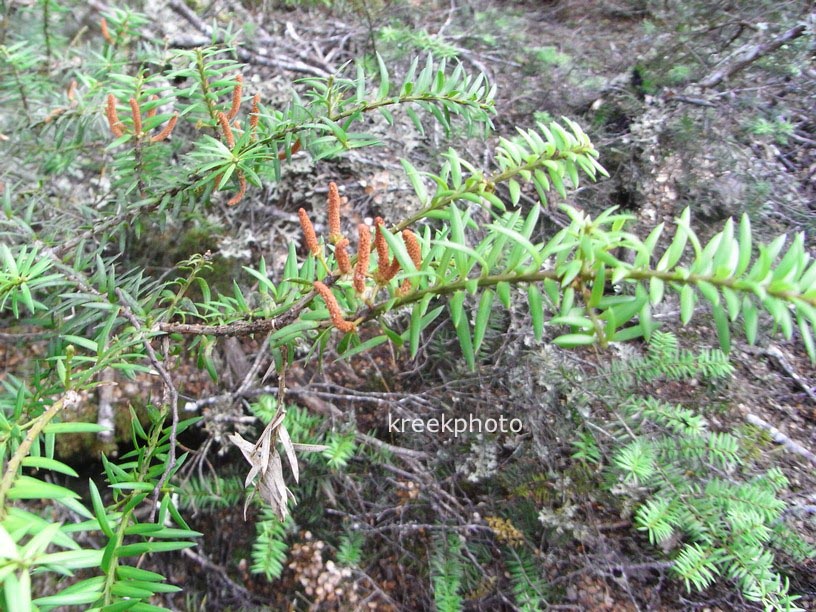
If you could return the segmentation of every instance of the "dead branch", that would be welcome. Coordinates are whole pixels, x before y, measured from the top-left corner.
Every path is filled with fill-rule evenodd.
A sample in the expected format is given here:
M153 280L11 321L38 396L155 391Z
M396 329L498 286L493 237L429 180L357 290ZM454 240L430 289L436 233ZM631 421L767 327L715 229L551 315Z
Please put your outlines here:
M673 101L698 106L717 108L717 105L711 101L700 98L686 96L680 95L674 95L670 96L666 95L665 98L668 103Z
M274 331L294 321L315 296L315 292L311 291L292 306L286 313L276 318L267 318L249 321L239 321L227 324L216 325L189 324L160 322L154 326L154 330L168 334L178 333L185 335L238 336L246 336L261 333ZM336 281L336 277L327 279L325 284L330 286Z
M803 457L816 466L816 455L802 445L787 436L778 429L754 414L748 413L745 418L748 423L760 428L764 429L769 432L773 441L781 445L787 450Z
M177 333L187 335L199 335L222 336L228 337L233 336L246 336L258 333L273 331L278 328L279 319L261 319L253 321L240 321L228 324L216 325L191 324L175 323L160 323L156 326L157 330L169 334Z
M780 349L775 346L771 346L765 349L761 349L750 347L746 350L751 353L764 355L771 358L771 361L782 371L795 382L797 386L809 397L812 402L816 403L816 394L806 380L799 375L788 361Z
M328 77L332 73L324 68L311 65L299 60L281 55L268 56L256 51L237 46L235 52L242 61L290 71L308 74L320 77ZM170 46L182 48L208 47L214 42L223 43L223 39L217 36L213 39L213 29L201 19L181 0L170 0L168 6L175 12L187 21L204 36L200 37L192 36L177 37L170 41Z
M182 555L196 562L204 569L217 579L221 581L232 591L237 595L246 601L255 603L256 599L246 588L232 580L229 576L226 568L213 562L203 555L197 553L190 549L181 549Z
M761 44L744 47L734 55L737 59L720 67L697 83L704 88L710 88L714 87L738 72L744 69L763 56L774 51L786 43L799 37L805 32L806 28L803 23L792 28L772 39Z
M286 389L286 394L297 396L300 403L304 405L314 413L330 417L341 417L343 413L334 406L319 397L327 394L305 387L293 387ZM241 398L250 398L265 394L276 395L280 388L276 386L268 386L253 389L249 388L233 392L201 399L195 402L188 403L185 407L185 411L196 411L206 406L226 402L231 402ZM358 442L384 450L407 460L419 460L426 459L430 456L426 452L393 445L358 431L355 437ZM332 398L349 399L342 395L332 394ZM373 398L378 403L385 403L385 399ZM250 417L252 423L257 419ZM360 399L356 396L355 401Z
M113 395L113 387L116 385L115 380L115 369L108 367L103 370L100 375L100 385L97 391L98 399L97 424L105 428L97 434L97 439L104 444L114 443L115 435Z
M382 441L374 437L359 432L355 435L357 440L399 456L405 456L416 459L424 459L428 458L428 454L423 451L414 450L396 446Z

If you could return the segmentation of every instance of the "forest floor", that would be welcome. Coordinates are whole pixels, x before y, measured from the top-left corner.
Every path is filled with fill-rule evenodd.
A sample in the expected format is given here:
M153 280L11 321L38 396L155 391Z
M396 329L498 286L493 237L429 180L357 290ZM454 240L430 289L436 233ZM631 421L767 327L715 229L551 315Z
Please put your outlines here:
M446 135L432 124L419 135L406 117L369 126L384 142L383 148L354 151L337 160L315 162L303 151L284 166L283 180L226 212L231 223L207 236L196 234L166 258L181 259L184 249L212 248L230 276L263 254L271 269L282 269L289 242L299 240L296 209L322 211L329 181L337 182L346 201L345 216L355 221L399 220L416 202L398 159L432 172L449 145L480 163L490 163L497 136L565 116L585 127L611 177L576 190L570 201L593 213L615 204L637 216L638 227L669 226L687 205L702 236L713 234L726 218L748 213L760 237L805 231L810 252L816 247L816 75L813 36L790 30L808 17L809 2L673 2L609 0L399 2L296 3L210 2L146 2L153 32L173 41L207 40L211 22L232 29L248 63L245 80L270 106L288 99L294 79L328 75L350 61L377 50L398 75L414 55L429 52L484 74L497 86L495 134L485 140ZM536 344L520 313L511 313L474 375L460 365L456 339L448 328L434 331L415 362L385 346L347 362L297 363L287 380L294 402L333 419L353 413L357 428L408 452L374 474L353 468L326 486L323 514L290 536L292 552L282 578L271 582L246 570L254 522L243 523L240 507L201 513L190 525L209 534L192 558L179 556L161 568L174 584L186 584L187 596L164 602L183 610L307 608L308 565L323 554L314 575L326 575L333 552L330 531L360 523L367 538L356 574L343 580L341 603L323 603L315 609L425 610L433 599L427 559L443 526L483 547L486 559L475 553L464 599L466 610L514 609L507 563L491 557L504 535L485 527L484 516L503 516L517 532L546 583L545 598L554 610L761 609L727 583L691 594L666 569L671 550L654 547L632 526L631 511L593 489L595 482L575 465L570 438L577 412L600 423L613 418L602 403L575 397L562 375L590 378L606 357L587 350L564 354ZM715 429L737 430L756 439L755 471L781 466L790 483L784 500L804 511L791 519L811 543L816 542L812 517L816 494L816 374L799 341L787 341L765 329L756 348L736 341L730 357L737 370L726 383L659 384L649 390L655 397L699 408ZM389 434L385 414L428 415L428 406L496 415L503 411L539 422L531 441L448 441L429 435ZM182 392L192 398L208 397L240 381L259 344L234 342L218 347L230 379L216 386L191 366ZM667 323L685 349L718 348L712 326L703 315L687 328ZM816 608L814 567L780 560L803 607ZM117 388L115 403L146 395L143 381ZM565 219L553 202L543 225L556 229ZM149 245L142 256L148 265L163 266ZM654 318L676 320L676 303ZM790 37L775 48L762 47L788 31ZM221 470L229 460L211 452L212 463ZM728 71L759 48L758 55L738 70ZM519 449L533 443L550 445L547 451ZM521 194L524 206L534 203L535 191ZM92 21L103 4L91 1Z

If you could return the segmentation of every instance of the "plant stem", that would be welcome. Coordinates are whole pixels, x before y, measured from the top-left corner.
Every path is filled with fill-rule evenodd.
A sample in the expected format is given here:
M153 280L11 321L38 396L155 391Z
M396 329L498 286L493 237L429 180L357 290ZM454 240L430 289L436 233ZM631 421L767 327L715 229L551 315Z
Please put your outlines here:
M203 52L199 49L196 52L196 66L199 76L199 82L208 112L212 121L217 124L218 118L217 116L218 112L212 99L209 83L206 73L206 69L204 63Z
M28 454L33 444L43 430L54 417L65 408L72 409L76 408L80 402L80 397L77 392L69 390L62 397L51 405L43 414L36 418L23 441L17 448L7 465L0 486L0 520L5 518L7 513L6 498L17 476L17 472L23 460Z
M145 451L140 462L138 473L134 481L142 484L145 480L158 446L162 431L162 424L167 411L163 411L154 424L147 445L141 449ZM134 496L141 495L148 496L142 491L135 490L118 502L126 506L131 505L130 509L123 513L113 537L115 541L114 551L122 545L126 531L131 524L131 520L137 504L130 504L126 503ZM114 552L110 561L110 566L106 572L102 596L105 605L113 604L113 597L112 588L116 579L116 569L120 558Z
M50 35L49 31L50 9L50 4L51 0L43 0L43 14L42 18L43 20L42 27L46 53L47 66L50 65L52 54Z

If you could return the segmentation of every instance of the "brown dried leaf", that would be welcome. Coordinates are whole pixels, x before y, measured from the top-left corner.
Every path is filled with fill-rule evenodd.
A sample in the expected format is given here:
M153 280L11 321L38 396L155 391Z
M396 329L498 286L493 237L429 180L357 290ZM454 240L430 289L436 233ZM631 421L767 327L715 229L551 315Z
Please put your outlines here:
M295 497L285 484L281 456L275 447L275 441L279 440L283 447L295 481L299 481L299 468L295 451L315 452L325 450L327 446L294 444L283 423L285 412L280 410L266 427L256 443L251 443L235 432L228 438L239 449L251 467L244 483L247 488L255 482L255 488L247 496L244 509L244 517L255 492L259 494L264 501L270 505L282 522L288 514L288 503L290 499L295 503Z
M285 452L296 483L299 482L299 468L293 445L291 439L285 426L282 423L278 430L278 435Z

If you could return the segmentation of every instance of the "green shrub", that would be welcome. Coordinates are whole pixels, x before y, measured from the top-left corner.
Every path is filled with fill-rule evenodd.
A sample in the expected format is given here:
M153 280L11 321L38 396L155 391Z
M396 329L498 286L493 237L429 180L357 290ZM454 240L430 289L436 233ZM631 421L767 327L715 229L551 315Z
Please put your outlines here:
M794 132L794 125L786 120L780 119L776 119L773 121L760 117L751 121L746 128L753 134L759 136L771 136L779 144L784 145L788 143L789 138Z
M486 168L449 148L437 173L419 171L408 159L401 162L419 203L413 214L376 228L372 258L369 231L360 227L358 236L312 237L307 213L300 214L310 253L302 256L292 242L282 270L270 270L264 258L244 267L245 277L222 293L204 279L213 257L205 251L178 262L169 275L131 265L128 249L151 236L246 203L257 188L280 180L283 167L301 147L314 159L327 160L379 141L366 130L369 115L380 115L388 124L402 111L422 134L421 116L433 119L445 130L484 136L492 127L494 89L480 76L429 56L416 59L398 80L378 57L376 74L367 74L362 63L332 77L304 79L286 107L272 108L249 96L238 76L245 71L228 45L175 51L139 38L146 18L131 11L109 11L106 37L74 44L57 31L55 15L73 5L47 2L13 6L2 52L0 87L7 105L0 131L8 136L0 229L0 314L11 331L33 329L48 340L46 352L5 379L0 397L0 571L8 610L78 605L94 608L148 610L155 594L177 591L160 574L135 567L135 557L189 548L200 534L189 527L179 508L194 508L195 485L176 478L189 459L177 438L201 418L182 420L172 363L188 353L217 380L212 348L220 336L262 335L280 380L296 354L320 356L331 342L346 359L387 342L416 356L424 330L442 316L453 325L464 363L476 369L494 308L510 309L521 293L535 337L565 348L607 344L655 335L652 309L666 299L678 299L681 322L703 316L697 305L709 306L723 351L730 347L732 328L741 328L753 343L762 317L768 316L788 339L797 330L811 359L816 355L811 329L816 320L816 265L805 251L803 235L756 245L747 216L702 243L692 228L689 209L680 214L667 247L662 246L663 223L643 238L629 230L634 217L609 209L594 218L566 204L567 226L550 237L541 235L542 206L520 207L522 193L545 204L554 192L562 199L585 178L606 174L587 135L570 119L539 125L498 141L494 167ZM229 437L249 464L246 483L265 506L253 558L257 570L275 577L283 560L282 529L294 498L286 483L300 478L306 488L321 468L308 457L323 456L328 472L344 470L356 451L356 432L340 432L313 440L302 420L277 400L257 441ZM102 453L105 487L90 479L87 496L49 481L42 472L79 476L55 455L56 439L67 434L104 431L106 424L75 422L73 412L109 368L124 377L155 374L165 390L158 405L147 403L145 424L131 411L131 450L120 457ZM730 573L750 596L784 595L762 559L746 570L709 551L722 551L729 535L707 527L717 546L703 539L687 548L677 562L689 584L704 586L715 569ZM625 481L653 483L671 451L645 438L627 444L614 461ZM705 535L696 515L677 511L671 498L659 497L641 513L641 524L657 541L673 528ZM439 604L455 610L461 596L454 565L458 540L438 543L433 582ZM773 503L765 514L731 507L731 532L767 525L779 514ZM720 463L734 460L730 438L711 436L701 454ZM32 581L46 572L56 577L58 594L39 597ZM72 201L57 179L75 171L84 191ZM768 499L783 481L777 476L751 485ZM772 535L768 529L742 547L762 546ZM306 458L302 474L296 453L312 451ZM104 171L111 186L90 180ZM42 63L65 71L32 70ZM405 312L404 324L388 314Z
M601 376L603 387L598 389L610 406L621 405L617 413L623 425L611 423L617 441L611 447L586 431L574 444L574 458L599 466L608 455L607 488L623 498L634 498L640 502L634 514L635 528L647 535L650 543L670 551L673 574L682 580L688 589L703 590L719 578L736 582L747 600L759 602L768 609L793 609L796 598L788 593L788 581L775 569L777 552L782 551L801 561L815 553L787 527L782 517L787 503L777 494L789 484L778 467L762 473L756 470L747 444L735 433L711 430L701 410L665 402L637 392L644 384L697 379L713 385L721 385L734 369L721 351L695 353L680 349L675 335L657 332L653 335L647 355L609 368Z
M456 534L452 534L443 539L439 538L436 543L431 565L431 578L433 586L434 602L438 611L442 612L455 612L462 609L463 599L460 592L463 572L463 562L461 550L462 544Z

